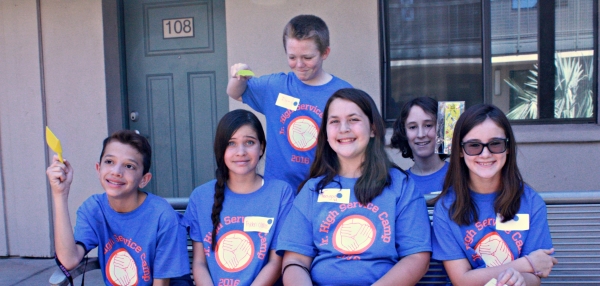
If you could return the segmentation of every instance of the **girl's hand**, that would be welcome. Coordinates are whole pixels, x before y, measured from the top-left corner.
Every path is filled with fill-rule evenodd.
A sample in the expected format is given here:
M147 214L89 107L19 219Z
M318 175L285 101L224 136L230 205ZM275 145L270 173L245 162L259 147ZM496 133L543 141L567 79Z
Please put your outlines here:
M525 286L525 280L522 274L514 269L513 268L509 268L504 271L500 273L497 279L497 286L511 285L518 286Z
M252 76L241 76L236 73L241 70L250 70L250 68L247 64L243 63L238 63L233 65L232 65L230 69L230 76L239 80L246 80L250 78Z
M64 164L60 162L57 155L54 155L52 164L48 167L46 172L49 180L53 195L63 195L68 196L70 186L72 182L73 178L73 171L72 167L69 162L65 158Z
M539 249L529 254L528 257L530 258L534 273L541 278L548 277L552 269L552 267L558 263L557 259L549 255L554 254L554 248L549 249Z

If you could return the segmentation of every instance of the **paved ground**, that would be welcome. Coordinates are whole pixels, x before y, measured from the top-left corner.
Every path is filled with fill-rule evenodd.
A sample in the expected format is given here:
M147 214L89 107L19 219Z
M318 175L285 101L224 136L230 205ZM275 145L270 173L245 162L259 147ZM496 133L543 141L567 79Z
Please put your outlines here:
M53 259L27 258L14 258L0 257L0 286L27 285L49 285L49 279L53 272L58 269ZM86 273L85 280L85 286L99 286L104 285L102 281L102 275L99 269ZM81 277L78 277L75 281L75 285L81 285Z

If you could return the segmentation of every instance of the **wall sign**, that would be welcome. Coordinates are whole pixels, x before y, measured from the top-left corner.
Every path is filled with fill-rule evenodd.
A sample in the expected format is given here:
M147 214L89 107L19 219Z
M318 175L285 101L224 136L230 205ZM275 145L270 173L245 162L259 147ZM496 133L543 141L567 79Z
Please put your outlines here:
M167 39L168 38L177 38L190 37L194 37L194 31L193 16L188 18L167 19L163 19L163 38Z

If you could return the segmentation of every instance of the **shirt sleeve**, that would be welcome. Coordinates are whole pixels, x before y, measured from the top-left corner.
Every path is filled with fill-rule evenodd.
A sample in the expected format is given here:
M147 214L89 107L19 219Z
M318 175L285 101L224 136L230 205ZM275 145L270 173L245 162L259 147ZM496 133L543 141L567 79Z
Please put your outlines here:
M436 203L433 214L433 224L432 245L433 251L432 258L439 260L453 260L466 258L460 243L454 238L454 233L452 230L452 226L454 222L449 219L447 206L446 208L442 205L449 202L445 202L443 197Z
M416 191L414 181L410 178L399 180L403 184L399 185L393 184L397 187L402 188L401 196L397 203L396 210L397 211L395 220L396 228L396 248L399 256L401 257L420 252L431 252L430 225L425 201L423 196Z
M531 198L530 227L527 238L524 243L520 256L527 255L536 250L541 249L549 249L553 246L547 219L547 209L545 203L542 198L531 190L533 194Z
M187 237L185 227L180 223L181 219L181 215L172 210L166 210L161 217L161 223L157 235L157 242L156 253L154 261L154 270L153 278L168 278L177 277L190 273L189 259L187 249Z
M278 214L277 221L278 221L275 227L275 231L270 249L277 249L278 238L281 230L292 207L294 199L294 195L291 186L285 182L285 186L281 193L282 193L281 197L279 213ZM282 255L283 253L277 253Z
M91 218L93 221L93 216L88 216L91 215L88 209L86 202L78 209L77 213L76 224L74 228L74 238L77 243L82 245L85 249L86 253L95 248L99 245L98 236L90 220Z
M313 231L311 217L310 213L312 200L312 196L311 192L314 192L307 187L308 183L302 189L294 201L280 233L278 239L277 253L282 256L284 251L289 251L298 253L310 257L315 257L317 253L317 249L313 242Z
M198 212L196 204L196 197L193 193L188 202L186 210L184 214L184 223L189 230L190 238L194 241L199 242L203 239L198 219Z
M247 83L247 87L242 95L242 99L243 103L247 104L253 109L260 113L264 114L264 109L269 85L273 85L272 80L273 75L265 75L257 78L255 77L250 78Z

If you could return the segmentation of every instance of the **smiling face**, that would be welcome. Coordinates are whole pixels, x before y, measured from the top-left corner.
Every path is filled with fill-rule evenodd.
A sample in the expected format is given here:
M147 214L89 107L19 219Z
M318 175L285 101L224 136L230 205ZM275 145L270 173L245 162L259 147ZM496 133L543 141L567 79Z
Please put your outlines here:
M230 178L237 176L243 176L245 175L254 176L256 167L263 153L263 149L258 138L256 131L251 126L246 124L236 130L230 139L224 154L224 160L226 165L229 170L229 174Z
M322 55L319 51L317 45L314 40L310 39L300 40L293 38L288 38L286 41L286 51L288 60L288 64L290 68L299 79L306 84L311 85L314 83L319 81L324 75L322 68L323 61L328 57L329 51L328 47Z
M358 168L363 161L370 138L374 136L368 117L356 104L350 101L342 99L334 99L329 106L326 129L327 131L327 140L332 150L336 153L341 166L351 166L351 168Z
M490 184L499 186L501 181L501 171L506 162L508 151L498 154L492 154L486 146L481 154L474 156L467 155L462 149L461 156L464 160L466 165L469 169L470 179L469 183L475 192L478 191L476 186L483 184ZM463 138L461 142L474 142L487 143L494 139L506 139L505 131L492 120L488 118L486 120L472 128Z
M433 115L426 112L418 105L411 106L411 108L405 123L406 136L414 158L428 158L434 155L436 134L436 117Z
M112 141L107 144L100 162L96 164L96 169L102 186L110 198L117 199L126 199L137 193L138 189L143 188L150 181L151 175L150 173L143 174L143 157L140 152L130 145L121 143L117 141Z

